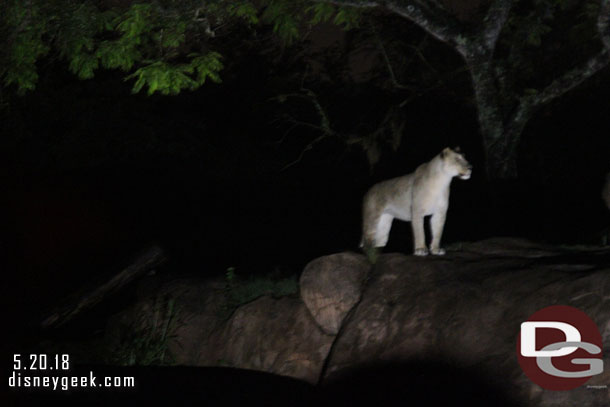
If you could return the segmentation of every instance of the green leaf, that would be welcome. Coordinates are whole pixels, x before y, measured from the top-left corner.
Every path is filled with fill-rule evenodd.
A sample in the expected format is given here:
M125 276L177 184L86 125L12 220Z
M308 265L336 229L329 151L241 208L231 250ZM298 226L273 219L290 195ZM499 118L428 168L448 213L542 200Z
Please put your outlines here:
M208 77L212 82L221 83L219 72L223 69L223 65L221 61L222 57L218 52L210 52L205 55L191 54L191 61L188 67L192 72L196 72L196 80L199 86L203 85Z
M117 25L117 30L121 32L125 36L139 42L139 37L145 33L151 31L153 24L153 6L150 4L132 4L129 11L124 14L124 20Z
M244 20L249 24L253 25L259 23L258 13L256 7L252 3L248 2L244 2L236 5L232 4L228 6L228 11L230 15L233 15Z
M278 34L278 35L286 45L291 45L299 36L298 21L292 14L286 3L282 1L272 1L266 9L262 17L263 21L268 22L273 24L273 31Z
M109 31L113 31L116 27L116 22L118 18L118 14L113 10L108 10L98 14L95 18L95 21L97 25L97 32Z
M160 34L160 42L162 47L167 48L175 48L179 46L184 43L185 39L186 24L184 22L180 22L172 27L168 27L167 29L163 29Z
M38 78L36 63L37 60L48 53L49 48L43 41L43 36L47 28L44 20L36 18L38 14L38 10L33 6L27 10L21 2L15 2L12 8L8 10L8 15L16 20L7 20L15 25L14 29L20 26L24 26L3 51L5 57L3 58L4 66L0 67L0 73L2 73L2 81L5 86L15 85L19 94L23 94L27 91L35 89ZM30 15L34 17L33 22L26 24Z
M350 7L343 7L338 10L333 22L338 25L343 26L344 29L348 30L357 27L359 23L360 16L360 12L356 8Z
M335 9L334 5L326 3L318 3L314 5L307 8L307 12L313 13L313 16L310 22L315 25L316 24L329 21L335 13Z
M118 68L124 71L130 70L136 62L140 60L142 56L135 45L124 39L122 39L115 41L101 41L95 54L97 58L99 58L103 67L109 69L114 69Z
M164 95L175 95L179 93L183 90L193 90L198 88L205 83L208 78L215 82L221 82L219 72L223 67L221 60L221 55L215 52L211 52L205 55L191 54L191 61L187 64L180 64L176 65L161 61L157 61L141 67L131 74L126 77L124 80L137 79L132 89L132 93L137 93L147 86L147 94L151 95L158 92Z
M77 74L80 79L91 79L94 75L94 70L98 68L99 63L97 58L93 55L84 53L74 54L70 62L69 68L73 73Z

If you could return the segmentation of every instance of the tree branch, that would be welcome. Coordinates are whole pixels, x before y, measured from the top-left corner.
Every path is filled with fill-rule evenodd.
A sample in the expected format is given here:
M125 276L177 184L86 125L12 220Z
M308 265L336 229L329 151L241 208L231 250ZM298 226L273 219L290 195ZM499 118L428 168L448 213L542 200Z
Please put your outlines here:
M599 13L597 24L597 29L606 50L610 53L610 0L601 0L600 15Z
M283 171L300 162L303 158L306 152L312 150L316 144L330 137L336 137L337 135L331 126L329 117L319 101L315 92L301 85L300 93L294 93L281 95L272 99L280 100L289 97L301 98L310 102L313 106L320 119L320 124L316 125L312 123L301 121L289 116L289 119L292 125L286 132L280 141L281 143L283 141L287 134L295 128L301 126L311 128L322 133L322 134L314 139L305 146L297 158L283 167L280 171Z
M514 1L512 0L494 0L490 6L484 18L484 24L483 35L485 44L488 49L491 50L495 49L496 42L507 20Z
M521 98L520 105L524 108L534 109L564 94L573 89L602 69L610 64L610 0L601 0L600 11L597 23L597 27L603 47L598 53L594 55L581 65L567 72L563 75L555 80L545 88L536 94Z
M529 120L535 112L536 107L532 105L531 99L527 97L521 99L516 109L510 116L504 127L504 131L503 134L506 140L507 148L507 152L506 157L514 157L520 142L523 131ZM517 170L509 167L517 163L507 160L502 164L505 166L504 170L506 171Z
M340 6L348 6L360 8L370 8L377 7L382 5L380 1L368 1L348 0L342 1L344 0L315 0L318 2L328 3Z
M315 145L316 144L324 140L324 139L329 136L326 134L322 134L310 142L301 152L297 158L293 161L287 164L283 167L281 168L280 173L300 162L303 158L306 152L312 149Z
M428 0L421 2L414 0L372 1L336 0L316 0L340 6L351 6L361 8L384 7L390 11L406 18L416 24L438 40L448 43L457 48L461 46L459 38L462 31L462 28L456 18L447 11L437 2L433 0Z
M435 2L429 2L427 7L422 7L418 1L397 1L387 2L386 6L389 10L410 20L419 26L431 35L439 40L450 44L459 50L462 46L461 36L462 28L456 18Z
M610 0L601 0L601 6L597 24L598 31L604 46L599 52L580 66L569 71L554 81L540 92L520 98L518 106L504 124L503 137L507 145L506 157L515 156L524 128L531 117L538 108L573 89L590 77L605 67L610 63L610 34L609 30L610 20ZM505 172L510 170L510 163L506 161L501 163Z
M531 96L532 107L535 107L547 103L571 90L602 69L607 66L610 61L610 51L605 48L592 57L582 65L569 71L559 78L555 80L543 90L535 95Z
M390 76L390 80L395 88L403 90L414 90L410 87L402 84L397 80L395 73L388 55L382 40L376 30L374 26L372 26L373 32L377 40L379 47L379 49L382 55L389 74Z

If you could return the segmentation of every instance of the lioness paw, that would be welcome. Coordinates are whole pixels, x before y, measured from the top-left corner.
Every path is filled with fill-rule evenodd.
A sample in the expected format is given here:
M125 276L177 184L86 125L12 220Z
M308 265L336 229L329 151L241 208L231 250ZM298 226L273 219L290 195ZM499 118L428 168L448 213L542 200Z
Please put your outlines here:
M414 255L417 256L427 256L429 253L427 248L416 248L414 252Z
M432 255L437 255L441 256L446 254L446 253L445 249L441 248L435 248L437 249L432 249L431 252Z

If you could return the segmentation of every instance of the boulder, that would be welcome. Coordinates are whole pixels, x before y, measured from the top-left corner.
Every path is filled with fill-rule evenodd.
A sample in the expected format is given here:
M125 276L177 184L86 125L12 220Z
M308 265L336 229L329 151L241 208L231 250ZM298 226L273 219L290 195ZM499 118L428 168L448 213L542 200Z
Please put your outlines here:
M225 304L222 281L183 281L166 284L148 292L148 296L174 296L179 319L170 348L179 364L195 366L223 366L258 370L329 385L328 395L342 400L348 392L355 401L365 396L367 383L381 393L405 385L403 393L413 395L413 400L434 393L441 402L445 393L434 390L434 381L452 391L460 389L479 400L487 400L489 405L508 405L486 395L498 393L509 395L521 406L606 406L610 397L610 251L602 248L558 248L515 239L497 239L465 244L441 257L419 257L394 253L381 255L373 267L369 266L363 255L343 253L318 258L307 265L300 279L300 295L277 298L265 296L239 307L228 319L219 315ZM603 338L605 372L588 380L587 385L568 391L547 391L530 381L522 371L517 361L516 342L522 322L535 312L550 305L569 305L582 310L594 320ZM143 308L136 305L130 314L132 318L141 318ZM355 385L360 392L349 392Z
M301 276L299 284L301 297L307 308L318 325L324 332L333 335L337 334L346 315L361 298L363 282L370 268L369 264L364 256L352 253L340 253L319 258L312 261L306 266Z
M587 252L585 256L579 252L556 251L543 253L536 248L522 248L504 251L505 255L498 257L497 240L491 245L495 248L489 255L481 253L481 244L476 245L477 250L468 250L443 257L420 257L391 254L381 256L373 270L359 302L334 344L325 379L331 380L354 367L371 363L388 363L418 361L442 362L472 370L493 380L510 394L516 395L522 404L541 406L603 406L610 398L610 317L610 251ZM584 386L567 392L545 391L525 377L517 361L516 342L521 323L537 310L551 305L570 305L583 311L595 321L603 337L605 372L592 378L586 385L602 387L588 388Z
M237 309L221 330L214 334L209 341L199 344L200 356L194 363L201 366L225 366L262 371L301 379L315 384L318 380L325 360L334 337L324 333L316 324L304 304L297 298L288 297L277 299L265 296L258 299Z

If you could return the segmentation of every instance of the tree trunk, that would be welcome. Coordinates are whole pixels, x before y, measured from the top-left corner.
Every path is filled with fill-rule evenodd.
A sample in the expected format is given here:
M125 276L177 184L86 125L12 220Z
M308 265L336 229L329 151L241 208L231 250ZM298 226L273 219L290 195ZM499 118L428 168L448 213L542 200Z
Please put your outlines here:
M507 137L507 130L502 113L502 108L495 79L493 63L491 59L491 52L486 51L482 45L473 44L466 52L464 56L470 72L476 105L480 130L485 156L485 167L488 178L493 179L502 179L514 177L516 173L516 149L511 145L511 141ZM510 130L514 140L517 128Z
M496 44L513 6L514 0L491 0L486 14L478 31L473 33L464 26L449 12L443 6L442 2L426 2L411 0L369 1L339 0L323 0L341 6L352 6L362 8L384 7L396 14L408 19L438 40L454 48L463 58L470 73L474 92L483 147L485 154L485 165L488 179L509 179L517 177L517 149L525 126L536 109L576 87L588 78L605 67L610 63L610 0L600 0L600 10L597 23L597 30L603 46L602 50L577 67L556 78L550 85L533 95L520 98L520 90L511 89L511 100L501 100L498 89L498 79L494 67L493 57ZM505 107L514 102L516 106L512 113L507 113Z
M505 105L506 101L502 101L499 93L498 84L492 57L493 51L487 50L484 45L476 40L461 52L469 69L471 77L478 117L479 125L485 156L485 165L486 173L489 179L513 179L517 177L517 154L522 132L535 109L532 97L523 97L519 99L516 106L510 114L506 114Z

